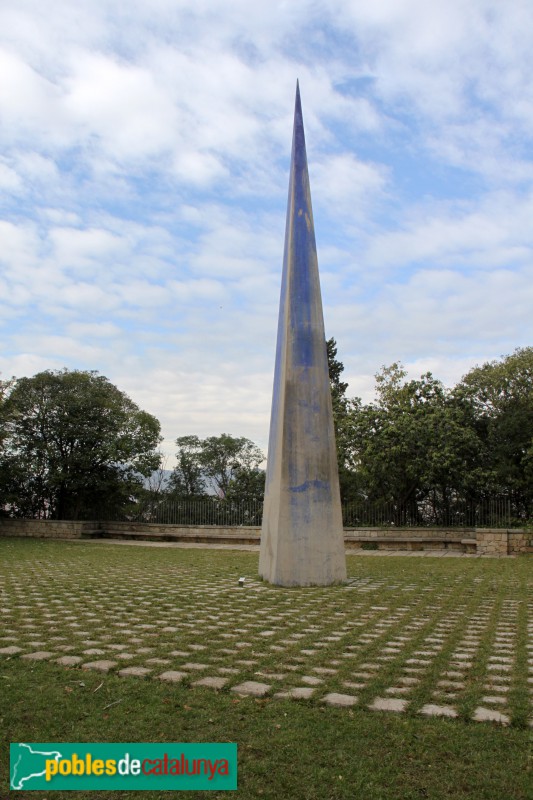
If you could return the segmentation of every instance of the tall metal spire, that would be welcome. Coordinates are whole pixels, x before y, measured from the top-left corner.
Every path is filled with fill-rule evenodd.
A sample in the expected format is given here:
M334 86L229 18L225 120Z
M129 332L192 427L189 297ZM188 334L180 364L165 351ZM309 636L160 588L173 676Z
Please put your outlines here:
M259 566L259 574L274 585L325 585L346 579L343 530L327 355L300 93L297 82L282 281L264 507Z

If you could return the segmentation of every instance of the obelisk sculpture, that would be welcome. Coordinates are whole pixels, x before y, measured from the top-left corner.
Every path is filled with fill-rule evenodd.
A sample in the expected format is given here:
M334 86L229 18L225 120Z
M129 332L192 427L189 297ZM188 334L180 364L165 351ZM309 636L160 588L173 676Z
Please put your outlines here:
M347 579L336 451L326 345L300 95L297 84L284 254L265 494L259 565L259 574L270 583L285 586L327 585Z

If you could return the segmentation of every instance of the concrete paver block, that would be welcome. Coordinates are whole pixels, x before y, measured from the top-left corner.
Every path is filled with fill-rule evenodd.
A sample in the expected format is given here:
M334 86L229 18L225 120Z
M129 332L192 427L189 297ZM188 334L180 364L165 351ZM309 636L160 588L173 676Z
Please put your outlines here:
M166 671L159 675L157 679L170 682L180 682L185 678L189 677L189 674L184 672L169 670L171 671Z
M343 707L347 707L355 705L358 701L358 698L355 696L333 692L327 694L322 698L322 702L332 706Z
M315 691L315 689L308 687L294 687L288 690L279 692L274 695L275 698L279 698L281 699L285 698L298 699L308 699L312 697Z
M258 697L264 696L270 690L271 686L268 684L252 681L244 681L244 682L235 686L231 687L231 691L237 693L245 695L250 695Z
M486 721L499 723L503 725L508 725L510 721L508 716L494 709L489 709L482 707L477 707L472 718L475 721L482 722Z
M139 666L131 666L119 670L117 674L120 676L127 677L131 676L136 677L144 677L152 672L151 669Z
M82 669L89 669L96 670L104 672L108 672L116 666L117 666L118 662L111 660L101 660L93 662L87 662L82 665Z
M399 712L400 713L405 711L408 701L400 699L386 698L378 697L374 699L373 703L369 704L368 708L372 710L387 711Z
M21 656L22 659L27 660L39 661L43 660L47 660L51 658L54 654L53 652L43 651L39 651L32 653L27 653Z
M217 677L205 677L192 683L193 686L203 686L216 689L222 689L228 682L229 678Z
M63 666L74 666L82 662L82 658L78 656L72 656L66 655L56 659L56 663L57 663Z
M454 718L458 716L457 711L453 707L449 706L445 706L434 704L426 704L421 708L419 713L426 716L437 716L452 717Z
M301 679L302 682L311 686L317 686L323 683L323 680L314 676L303 675Z

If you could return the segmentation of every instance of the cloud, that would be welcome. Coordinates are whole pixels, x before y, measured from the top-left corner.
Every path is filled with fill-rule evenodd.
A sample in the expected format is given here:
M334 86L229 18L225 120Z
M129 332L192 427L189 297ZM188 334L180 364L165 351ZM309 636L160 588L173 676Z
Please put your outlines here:
M66 93L63 99L64 107L76 128L82 131L85 139L96 137L101 148L118 161L127 161L141 156L145 158L153 154L168 151L172 146L175 131L178 127L177 111L171 99L157 82L156 77L143 67L101 54L76 51L72 56L72 68L65 85Z
M121 328L112 322L103 322L91 323L75 322L67 325L66 330L75 339L82 338L91 340L93 338L110 340L118 337L121 333Z
M387 171L383 166L362 162L350 153L334 154L312 166L313 183L312 188L313 195L318 198L318 202L331 217L348 216L353 220L357 216L361 221L367 217L369 210L385 192L388 178Z
M103 355L103 348L96 348L90 345L84 344L79 338L75 338L64 336L42 334L36 342L32 337L28 337L24 331L15 336L15 341L21 349L27 351L31 349L35 355L43 357L48 357L56 361L56 363L67 363L77 358L86 361L92 361L96 363L102 359Z
M403 230L388 231L374 237L368 248L367 255L368 262L374 266L389 267L396 264L419 263L426 261L482 268L526 262L533 258L533 236L527 221L533 212L533 196L513 195L502 191L488 194L474 204L460 203L451 208L444 205L440 208L429 206L410 209L411 218L403 221Z
M271 374L244 370L234 365L221 369L219 373L209 374L202 370L178 370L175 357L169 356L165 366L160 360L146 373L140 374L129 361L126 370L118 374L118 384L143 408L156 415L161 421L166 440L162 449L172 458L175 453L174 441L178 436L195 433L203 437L227 432L233 435L246 435L266 450L268 430L264 420L269 417L272 387ZM192 394L196 399L195 403L189 402Z
M124 257L129 249L127 241L123 238L103 229L91 228L83 229L68 227L55 227L50 230L49 242L53 250L53 257L55 261L73 271L82 273L94 270L98 263L103 257L107 259Z
M43 368L97 369L161 419L167 448L182 433L246 435L266 446L279 298L295 81L300 79L328 336L336 336L351 392L370 398L379 365L402 359L410 372L431 368L436 376L454 382L470 366L531 342L532 214L531 95L533 7L518 0L499 5L489 0L453 0L439 6L418 0L376 0L372 3L306 0L267 5L240 0L132 0L126 8L106 0L51 0L46 4L5 0L0 7L0 188L0 290L3 374L31 374Z
M22 186L22 182L18 173L5 163L0 162L0 189L7 192L18 192Z

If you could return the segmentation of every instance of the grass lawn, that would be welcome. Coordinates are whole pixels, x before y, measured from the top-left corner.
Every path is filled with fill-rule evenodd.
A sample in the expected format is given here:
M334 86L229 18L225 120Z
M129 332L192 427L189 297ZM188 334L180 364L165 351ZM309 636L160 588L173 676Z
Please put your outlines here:
M527 557L507 560L348 556L349 583L343 587L283 589L268 586L257 580L257 553L121 546L106 544L0 539L0 721L3 732L0 797L8 797L8 742L177 742L238 742L239 751L239 797L394 800L454 798L521 800L532 796L531 752L533 681L533 643L532 562ZM20 792L19 798L75 798L83 792ZM266 686L261 697L247 696L233 690L247 680ZM90 793L88 798L163 796L169 793L146 792ZM144 678L118 676L119 671L135 666L146 670ZM214 676L227 682L219 690L195 683ZM82 666L110 660L109 672ZM159 679L168 671L182 674L177 683ZM225 796L225 792L186 793L182 796ZM76 663L69 667L56 663L67 656ZM374 710L392 701L396 711ZM308 699L290 698L305 688ZM236 586L239 576L247 578L243 589ZM475 722L484 715L499 722ZM338 694L349 706L337 707Z

